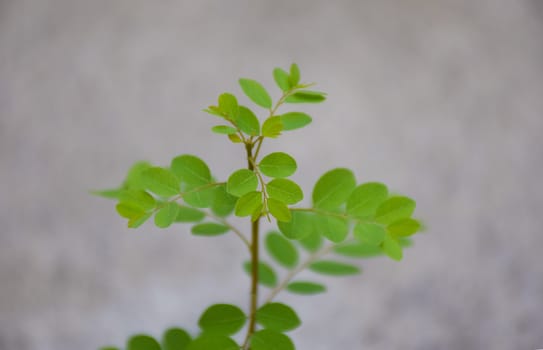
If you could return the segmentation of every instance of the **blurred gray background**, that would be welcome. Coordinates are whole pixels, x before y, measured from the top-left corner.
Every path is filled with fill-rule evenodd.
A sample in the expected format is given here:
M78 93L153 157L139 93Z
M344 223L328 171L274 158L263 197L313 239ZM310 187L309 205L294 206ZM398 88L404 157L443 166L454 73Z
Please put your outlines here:
M430 229L419 236L400 264L384 258L360 263L366 271L359 278L320 279L329 285L329 293L312 297L280 296L280 300L295 304L305 325L291 334L299 349L437 350L442 349L534 349L543 347L543 265L541 261L543 210L543 1L322 1L273 1L1 0L0 9L0 350L43 350L94 349L107 343L122 345L129 334L142 331L155 335L175 324L196 332L199 313L213 301L247 304L249 281L239 268L247 253L232 234L212 240L189 236L189 225L158 231L149 224L132 232L114 211L114 202L90 196L87 190L117 186L134 160L146 159L161 165L180 153L193 153L205 158L220 179L244 164L242 150L208 131L216 120L200 111L225 90L242 96L236 80L241 76L259 79L276 95L271 69L297 61L305 81L316 81L330 96L325 104L304 108L315 118L312 126L268 143L265 150L289 150L299 161L297 180L303 183L307 195L318 176L332 167L347 166L354 169L360 181L380 180L418 200L417 215L425 219Z

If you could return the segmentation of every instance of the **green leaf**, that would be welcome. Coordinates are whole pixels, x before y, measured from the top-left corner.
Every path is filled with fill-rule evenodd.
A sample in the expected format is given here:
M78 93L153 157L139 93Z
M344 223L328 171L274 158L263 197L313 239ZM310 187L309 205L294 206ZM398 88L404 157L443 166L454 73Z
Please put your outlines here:
M239 79L239 83L244 93L256 104L264 108L271 109L272 105L272 100L268 93L262 85L255 80L247 79L241 78L243 79Z
M140 226L144 223L151 217L152 213L146 213L144 214L143 214L130 218L128 222L128 227L131 228L136 228Z
M382 243L386 235L386 232L382 225L371 223L367 223L361 222L356 225L354 229L354 237L363 243L367 243L373 245L378 245Z
M160 344L153 338L147 335L141 334L136 335L128 339L127 346L127 350L161 350Z
M296 171L297 167L296 161L289 155L285 153L281 152L275 152L269 154L262 159L259 165L259 169L264 175L275 178L280 178L287 177L291 175Z
M409 218L405 219L401 219L390 224L387 228L388 232L395 237L405 237L410 236L418 232L421 227L420 223L416 220Z
M318 233L315 230L308 235L300 240L299 241L300 245L305 249L310 252L315 252L320 248L322 247L323 241L322 235Z
M322 293L326 291L326 287L323 285L318 283L301 281L298 281L287 284L287 291L292 293L306 295L310 295Z
M308 236L315 231L313 218L311 214L309 213L298 211L291 211L292 219L288 222L278 221L278 227L283 234L288 238L298 240Z
M298 252L296 248L292 243L292 242L285 238L280 234L276 232L271 232L266 236L265 245L270 256L274 258L278 263L288 268L294 268L298 263L299 257Z
M220 125L218 125L211 128L212 132L219 134L227 134L225 135L236 134L237 132L238 131L234 128L230 126Z
M198 208L208 208L212 206L216 198L216 194L217 194L219 190L217 186L208 186L202 185L188 190L183 196L184 201L191 206Z
M202 330L208 334L227 335L232 335L238 332L242 328L246 321L246 316L240 308L236 306L228 304L215 304L206 309L200 318L198 324Z
M410 217L414 211L416 205L415 201L407 197L397 196L399 197L392 197L387 200L380 205L377 209L375 217L376 221L383 224L389 224L402 219Z
M300 81L300 71L298 66L296 63L292 63L290 67L290 71L289 82L291 86L297 86Z
M99 350L121 350L117 347L113 346L107 346L99 348Z
M280 68L275 68L273 71L273 76L276 83L279 88L284 92L288 91L290 88L289 79L289 75L287 72Z
M280 116L283 124L283 130L293 130L301 128L311 123L312 119L309 115L301 112L290 112L284 114Z
M135 206L133 204L125 203L121 203L123 202L116 204L116 209L119 215L122 217L129 219L133 218L138 217L145 214L145 211L139 207Z
M202 111L207 113L213 115L221 117L224 117L223 113L219 107L215 106L210 106L206 109L203 109Z
M312 263L309 267L309 269L315 272L322 274L334 276L340 276L351 275L360 273L360 269L358 267L348 264L334 261L326 260L323 260Z
M228 193L238 197L242 196L257 189L259 181L256 175L253 171L246 169L239 169L230 175L227 182L226 189Z
M295 346L288 336L273 330L269 329L264 329L254 333L251 337L250 343L251 345L250 350L295 350Z
M116 189L96 190L90 191L90 194L98 196L109 199L119 199L120 196L124 190L122 188L118 188Z
M233 340L229 337L221 335L217 335L203 334L197 338L188 345L187 350L239 350L240 346Z
M230 230L228 226L210 222L206 222L204 223L198 224L194 226L193 226L191 230L192 234L200 236L215 236L223 234L229 231Z
M239 198L236 204L235 209L235 215L241 217L247 216L251 216L263 204L262 193L258 191L253 191L246 194Z
M267 264L263 262L259 262L258 267L258 282L263 285L271 288L276 287L277 283L277 278L276 274L272 268ZM252 266L250 261L246 261L243 265L244 271L251 277Z
M322 92L313 91L307 90L301 90L289 96L285 100L286 103L318 103L323 102L326 98L326 94Z
M237 197L231 195L226 192L226 185L222 184L216 188L214 201L211 208L214 214L218 216L223 217L229 215L234 209L235 205L237 201Z
M141 189L145 189L145 185L142 176L142 172L152 167L150 163L145 161L140 161L135 163L131 166L123 183L122 187L125 189L134 189L136 190Z
M191 342L191 338L189 334L185 330L178 328L171 328L166 330L163 336L162 340L162 344L163 350L185 350L190 342Z
M334 252L337 254L352 258L369 258L384 255L379 247L380 246L371 245L366 243L358 242L352 242L339 245L334 248Z
M189 189L207 184L211 182L211 173L209 168L203 160L193 155L181 155L173 159L171 163L171 170L181 181L187 184Z
M295 204L303 199L303 193L300 187L294 182L290 180L286 179L278 178L280 179L274 179L266 185L266 190L269 197L280 201L286 204Z
M279 221L283 222L287 222L291 221L292 217L292 216L288 207L282 202L272 198L268 198L267 203L269 212Z
M260 132L260 124L258 119L254 113L248 108L243 106L239 106L239 112L238 116L236 120L236 124L240 130L249 135L254 136L258 136ZM230 135L233 136L235 135Z
M123 190L119 196L120 202L134 206L142 209L145 211L153 210L156 205L156 201L151 195L146 192L142 190Z
M205 213L197 209L185 206L179 206L178 204L178 212L175 221L178 222L198 222L202 220L205 216Z
M330 216L320 215L315 216L316 222L315 227L317 231L329 240L336 243L342 242L347 237L349 230L348 223L346 219Z
M172 172L166 169L158 167L152 167L145 170L141 174L143 183L148 190L160 196L166 197L170 197L179 194L180 190L179 180L177 178Z
M219 110L225 114L230 118L228 119L234 120L237 118L238 112L238 103L236 98L234 95L227 93L223 93L218 97Z
M281 332L284 332L292 330L300 326L301 322L295 311L290 307L281 303L267 303L259 308L256 313L256 321L266 329L270 329Z
M393 238L389 236L387 236L381 245L381 248L384 253L392 259L397 261L401 260L403 256L402 249L399 243Z
M341 168L337 168L327 172L323 175L320 178L315 185L312 195L314 207L317 208L331 210L336 209L344 203L350 195L356 185L355 175L349 169Z
M176 219L178 214L179 207L177 203L173 202L170 202L165 204L162 208L157 211L155 215L155 225L160 228L166 228L170 226Z
M363 184L355 188L347 200L347 213L350 215L363 218L368 217L373 217L378 206L386 200L388 196L388 189L384 184L373 182Z
M283 124L282 119L278 116L272 116L265 120L265 121L262 127L262 135L266 137L273 138L275 138L281 135L281 131L283 130Z
M229 140L234 143L241 143L244 141L236 134L231 134L229 135L228 136Z

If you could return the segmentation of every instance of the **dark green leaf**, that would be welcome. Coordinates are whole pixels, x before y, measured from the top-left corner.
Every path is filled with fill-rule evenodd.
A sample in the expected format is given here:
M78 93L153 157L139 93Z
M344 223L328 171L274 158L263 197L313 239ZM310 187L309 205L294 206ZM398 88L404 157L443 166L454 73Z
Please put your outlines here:
M233 95L228 93L224 93L219 96L218 101L219 106L218 106L220 111L225 114L230 118L228 119L234 120L237 118L238 112L238 103L236 97Z
M209 168L203 160L193 155L182 155L173 159L171 163L171 170L181 181L187 184L189 189L207 184L211 182L211 173Z
M162 341L163 350L185 350L190 342L191 338L189 334L184 330L179 328L171 328L166 330L163 336Z
M292 330L300 326L301 322L295 311L290 307L281 303L267 303L259 308L256 313L256 321L266 329L270 329L281 332L284 332Z
M238 118L236 120L236 124L240 130L249 135L254 136L258 136L260 132L260 124L258 119L254 113L248 108L240 105L239 110ZM235 135L230 135L233 136Z
M322 293L326 291L326 287L323 285L318 283L301 281L298 281L287 284L287 291L292 293L306 295L310 295Z
M258 275L259 273L258 279L259 283L265 286L272 288L277 285L277 277L273 269L267 264L263 262L259 262L258 266ZM250 276L252 269L250 261L246 261L243 266L245 272Z
M342 205L347 199L355 187L356 185L355 175L348 169L342 168L337 168L327 172L323 175L320 178L315 185L312 195L314 207L317 208L331 210L335 209Z
M234 128L230 126L220 125L216 126L213 126L211 130L215 133L220 134L224 134L228 135L237 133L237 130Z
M254 191L246 194L239 198L236 204L235 209L235 215L242 217L246 216L250 216L262 206L263 201L262 197L262 193L258 191Z
M388 195L388 189L384 184L372 182L374 183L365 183L355 188L347 200L347 213L350 215L363 218L366 217L373 217L378 206L386 200Z
M334 248L334 252L337 254L353 258L369 258L379 256L383 254L379 246L371 245L366 243L358 242L351 242L349 243L341 244Z
M255 80L247 79L241 78L243 79L239 79L239 83L244 93L256 104L264 108L271 109L272 105L272 101L268 93L262 85Z
M240 308L236 306L228 304L215 304L206 309L200 318L198 324L202 330L208 334L228 335L232 335L238 332L242 328L246 321L246 316Z
M298 240L308 236L315 231L314 225L314 221L311 214L306 212L296 211L291 211L292 219L288 222L284 222L278 221L278 227L283 234L288 238Z
M411 216L415 209L416 203L411 198L405 197L397 196L399 197L392 197L387 200L380 205L377 209L375 218L377 222L384 224L390 224L401 219L407 218Z
M289 96L285 100L286 103L318 103L323 102L326 98L326 94L321 92L305 90L301 90Z
M334 261L326 260L322 260L312 263L309 267L309 269L315 272L327 275L336 276L352 275L360 273L360 269L358 267L348 264Z
M283 123L280 117L278 116L273 116L267 119L266 119L262 127L262 135L266 137L273 138L275 138L281 135L281 131L283 130Z
M311 123L312 119L309 115L299 112L290 112L284 114L280 116L283 124L283 130L293 130L301 128Z
M272 232L267 235L265 242L266 247L269 254L280 264L288 268L294 268L298 263L299 257L298 252L296 248L292 243L292 242L285 238L280 234L276 232Z
M127 346L127 350L161 350L160 344L153 338L147 335L141 334L136 335L128 339Z
M298 66L296 63L292 63L290 67L290 71L289 82L291 86L297 86L300 81L300 71Z
M234 209L235 205L237 201L237 197L231 195L226 192L226 185L222 184L216 188L214 201L211 208L214 214L223 217L229 215Z
M259 165L260 171L265 175L270 177L279 178L287 177L291 175L296 171L297 165L295 160L289 155L285 153L281 152L275 152L269 154L262 159Z
M162 208L157 211L155 215L155 225L160 228L166 228L170 226L176 219L178 214L179 207L177 203L173 202L170 202L165 204Z
M318 215L314 217L316 221L315 226L316 231L321 234L329 240L335 243L342 242L347 237L349 230L348 223L346 219L330 216Z
M300 187L296 183L292 181L287 179L280 179L274 179L266 185L266 189L269 197L283 202L286 204L295 204L303 199L303 193Z
M354 229L354 237L361 241L361 242L373 245L378 245L382 243L386 235L386 232L383 226L373 223L369 223L361 222L356 225Z
M174 195L179 194L180 190L179 180L177 178L172 172L166 169L158 167L152 167L143 171L141 175L142 177L142 181L146 189L160 196L169 197Z
M399 243L394 238L387 236L381 245L381 247L384 253L392 259L397 261L401 260L403 256L402 249Z
M229 337L221 335L203 334L197 338L188 345L187 350L239 350L240 346L233 340Z
M287 72L280 68L275 68L273 71L273 76L276 83L279 88L284 92L288 91L290 88L289 79L289 75Z
M227 192L235 196L240 197L248 193L256 190L259 182L257 177L253 171L246 169L239 169L230 175L227 182L226 188Z
M191 231L194 235L205 236L215 236L223 234L229 231L230 230L228 226L210 222L206 222L204 223L198 224L192 227Z
M292 217L292 216L288 207L282 202L272 198L268 198L267 203L269 212L279 221L282 222L287 222L291 221Z
M387 228L388 232L395 237L406 237L414 234L418 232L421 227L420 223L416 220L409 218L405 219L401 219L392 223Z
M255 332L251 337L250 343L251 345L251 350L295 350L295 346L288 336L273 330L269 329L266 329Z
M185 206L178 206L178 212L175 221L178 222L198 222L202 220L205 216L205 213L197 209Z

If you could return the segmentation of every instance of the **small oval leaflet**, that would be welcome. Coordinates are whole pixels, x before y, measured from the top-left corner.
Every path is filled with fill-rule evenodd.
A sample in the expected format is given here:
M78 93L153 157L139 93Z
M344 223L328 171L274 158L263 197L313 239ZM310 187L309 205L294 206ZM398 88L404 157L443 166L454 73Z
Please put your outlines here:
M281 303L267 303L259 308L256 313L256 321L266 329L270 329L281 332L284 332L292 330L300 326L301 322L295 311L290 307Z
M160 196L166 197L170 197L175 195L180 192L180 188L179 181L175 175L170 171L166 169L158 167L152 167L143 171L141 175L143 183L146 189Z
M313 282L300 281L296 281L288 284L287 286L287 290L292 293L304 295L309 295L318 294L322 293L326 291L326 287L321 284Z
M254 113L248 108L240 105L238 116L235 122L239 129L245 133L252 136L258 136L260 132L260 124L258 119ZM237 136L235 135L228 135L231 136Z
M326 94L322 92L306 90L302 90L304 91L299 91L289 96L285 100L285 102L290 103L318 103L323 102L326 98Z
M354 234L355 238L362 242L377 246L383 241L386 235L386 231L381 225L373 223L369 223L361 222L356 225L354 229Z
M269 154L262 159L259 165L259 169L264 175L275 178L280 178L287 177L291 175L296 171L297 167L296 161L289 155L285 153L281 152L275 152Z
M275 138L281 135L281 131L283 130L283 123L280 117L276 116L272 116L265 121L262 126L262 135L266 137L273 138Z
M351 275L360 273L360 269L356 266L344 263L328 260L322 260L312 263L309 267L309 269L315 272L322 274L334 276L340 276Z
M366 243L360 242L351 242L339 245L334 248L334 251L336 254L352 258L369 258L373 257L382 256L383 253L379 246L371 245Z
M269 329L264 329L254 333L251 337L251 350L295 350L295 346L288 336L276 331Z
M254 172L250 170L246 169L239 169L230 175L227 182L227 192L235 196L240 197L249 192L255 191L258 185L258 179Z
M178 328L170 328L164 332L164 334L162 338L162 342L163 350L185 350L187 346L191 341L191 337L185 330Z
M238 111L238 104L237 100L235 96L229 93L224 93L219 96L218 101L218 107L220 111L222 113L227 115L228 119L234 119L237 117Z
M345 202L355 187L356 185L356 180L354 175L351 170L343 168L337 168L327 172L321 176L315 185L312 194L313 204L315 208L331 210L336 209Z
M416 205L415 201L407 197L399 196L397 197L392 197L387 200L380 205L377 209L375 217L376 221L383 224L389 224L401 219L410 217L414 211Z
M275 68L273 71L273 76L276 83L279 88L284 92L288 91L290 88L289 79L289 75L287 72L280 68Z
M276 232L270 232L266 237L265 242L266 248L269 254L280 264L288 268L294 268L298 264L299 256L298 251L294 245L289 240L285 238L280 234Z
M234 128L230 126L222 125L213 126L211 130L215 133L220 134L230 135L231 134L236 134L237 132L238 131Z
M293 130L301 128L311 123L313 119L308 115L304 113L300 112L290 112L284 114L280 116L283 124L283 130Z
M250 216L262 206L263 201L262 197L262 193L258 191L255 191L247 193L238 199L235 208L235 215L242 217L246 216Z
M266 185L266 189L269 197L283 202L286 204L295 204L303 199L303 193L299 185L288 179L278 178L272 180Z
M387 236L381 245L381 247L384 253L392 259L398 261L402 260L403 256L402 248L401 247L399 243L394 238Z
M166 228L170 226L176 219L178 214L179 208L178 204L174 202L170 202L165 204L162 208L157 211L155 215L155 225L160 228Z
M205 185L211 182L211 173L209 168L203 160L193 155L180 155L172 160L171 167L172 172L183 182L189 185L189 188Z
M370 183L367 183L360 185L353 190L347 201L347 214L358 217L371 217L375 215L375 212L378 206L387 199L388 193L388 189L384 184L374 182Z
M256 104L264 108L270 109L272 106L272 102L271 98L268 93L262 85L258 82L254 80L242 78L243 79L239 79L239 83L244 93Z
M387 228L388 232L392 235L396 237L406 237L414 234L419 231L421 227L420 223L416 220L409 218L405 219L401 219L392 223Z
M215 304L206 309L199 319L198 324L202 330L208 334L228 335L232 335L238 332L242 328L246 321L246 316L240 308L236 306L228 304Z
M230 230L228 226L210 222L206 222L208 223L203 223L193 226L191 230L192 234L202 236L215 236L223 234L229 231Z
M272 198L268 198L267 203L269 212L279 221L282 222L287 222L291 221L292 217L291 213L288 207L282 202Z
M205 217L205 213L197 209L186 206L178 206L178 212L175 221L178 222L196 222L201 221Z
M144 334L133 335L128 341L127 344L127 350L161 350L160 344L152 337Z
M286 237L290 239L294 239L298 240L308 236L315 232L313 216L315 216L310 213L298 211L291 211L291 221L287 222L278 221L278 227L281 233L283 233Z

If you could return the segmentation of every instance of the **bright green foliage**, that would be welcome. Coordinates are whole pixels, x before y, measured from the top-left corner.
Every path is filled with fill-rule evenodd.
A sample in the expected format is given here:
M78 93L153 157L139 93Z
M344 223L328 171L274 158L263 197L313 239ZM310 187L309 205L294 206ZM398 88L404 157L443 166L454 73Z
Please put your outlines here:
M386 232L382 225L371 223L361 222L356 225L354 229L354 235L359 241L373 245L378 245L383 242L386 235Z
M298 251L291 241L285 238L280 234L276 232L271 232L266 236L265 243L266 247L269 254L280 264L288 268L293 268L297 265L299 260L299 256Z
M165 204L162 208L157 211L155 215L155 225L160 228L165 228L170 226L176 219L179 211L179 207L177 203L173 202L170 202Z
M283 126L283 130L293 130L301 128L311 123L312 119L309 115L301 112L290 112L284 114L280 116Z
M191 337L185 330L178 328L171 328L166 330L163 336L162 341L162 350L185 350L191 341Z
M272 102L271 98L268 93L262 85L254 80L241 78L239 81L239 83L244 93L256 104L264 108L270 109L272 106Z
M133 336L128 340L126 348L128 350L161 350L160 344L152 337L147 335L142 334L138 334Z
M328 260L322 260L312 263L309 267L309 269L315 272L322 274L334 276L340 276L356 274L360 273L360 269L356 266L344 263Z
M242 92L254 103L264 109L256 108L257 112L239 104L235 95L228 93L219 94L217 106L212 105L203 111L221 119L210 131L221 135L239 147L247 167L233 171L227 179L217 179L203 159L186 153L173 158L169 166L154 166L147 162L137 162L130 169L120 186L92 193L117 200L116 210L128 223L129 228L138 227L154 216L154 223L160 228L190 223L192 235L211 237L233 232L224 239L240 238L250 255L242 267L251 279L250 306L244 310L229 304L216 304L205 310L199 320L200 332L193 337L182 328L170 328L162 336L162 347L151 337L141 334L129 339L126 350L295 350L293 342L284 333L296 328L302 323L292 307L273 301L282 290L303 296L324 293L328 288L319 282L299 279L299 273L307 269L319 274L331 276L345 276L361 273L360 267L348 261L385 256L398 261L403 258L403 250L413 244L412 236L423 229L421 222L412 218L416 203L408 197L390 194L386 185L378 182L357 183L354 173L346 168L336 168L324 173L313 186L309 207L299 204L304 198L304 192L298 184L288 178L297 171L297 161L290 155L281 151L265 154L266 142L279 137L285 132L302 128L312 123L312 117L303 112L280 110L286 104L320 103L326 99L326 93L313 90L313 84L302 81L299 67L294 63L288 69L274 68L273 78L280 91L277 99L273 100L267 90L256 80L241 78L239 82ZM233 214L246 218L248 232L227 217ZM260 231L265 223L278 226L263 238ZM262 243L273 263L264 263ZM286 270L277 276L275 269L280 267ZM247 330L245 336L236 334L243 328ZM231 257L223 264L229 264L237 258ZM328 259L326 255L334 255L338 260ZM225 160L224 164L242 164ZM113 347L101 350L119 350ZM271 289L263 292L263 286ZM211 250L203 253L213 255Z
M318 283L303 281L299 281L295 282L287 284L287 290L292 293L304 295L309 295L318 294L322 293L326 291L326 287L323 285Z
M254 172L250 170L246 169L239 169L230 175L228 179L226 188L228 193L235 196L240 197L248 193L256 190L259 183L258 179Z
M239 307L228 304L215 304L206 309L199 319L198 324L203 331L208 334L225 335L232 335L238 332L242 328L246 321L246 317L243 311Z
M350 215L363 218L367 217L371 217L375 215L375 212L378 206L388 198L388 189L384 184L373 182L371 183L366 183L356 187L347 200L347 213Z
M259 278L258 282L263 285L269 287L274 288L277 284L277 277L275 271L267 264L263 262L258 263L259 268L258 270ZM244 270L247 274L251 275L252 268L250 261L246 261L243 265Z
M300 326L301 322L295 311L290 307L281 303L267 303L258 309L256 313L256 321L266 329L270 329L281 332L284 332L292 330Z
M287 206L282 202L278 200L271 198L269 198L267 202L269 212L279 221L283 222L287 222L291 221L292 217L290 212Z
M198 224L192 227L191 231L194 235L205 236L215 236L223 234L229 231L229 227L220 224L209 222L204 223Z
M291 176L296 171L297 167L296 161L289 155L285 153L281 152L275 152L270 154L269 154L262 159L259 165L259 169L264 175L275 178L282 178Z
M188 345L187 350L239 350L239 346L234 340L229 337L223 335L205 334L205 333L197 338Z
M262 207L263 202L262 193L258 191L253 191L248 193L247 193L238 199L235 208L235 215L242 217L246 216L250 216L257 210Z
M356 186L356 182L354 174L350 170L342 168L338 168L327 172L318 180L314 187L312 195L314 208L334 210L344 203Z
M251 350L295 350L295 346L288 336L276 331L269 329L264 329L254 333L251 338L250 345L251 343Z
M180 187L178 178L170 171L166 169L158 167L152 167L143 171L141 175L143 185L150 191L160 196L166 197L170 197L175 195L180 192Z
M266 190L270 198L278 200L286 204L295 204L303 199L303 193L299 185L292 181L287 179L278 178L271 181L266 185Z

